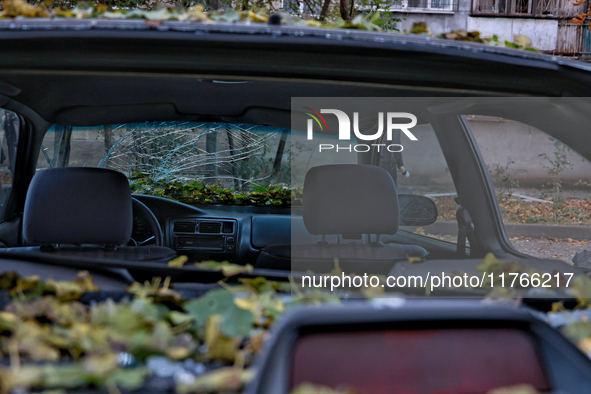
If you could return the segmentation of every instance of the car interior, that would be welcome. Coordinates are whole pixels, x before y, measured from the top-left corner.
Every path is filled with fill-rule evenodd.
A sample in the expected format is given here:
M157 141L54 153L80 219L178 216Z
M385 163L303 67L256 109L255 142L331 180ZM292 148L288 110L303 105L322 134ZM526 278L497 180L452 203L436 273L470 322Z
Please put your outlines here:
M70 167L36 170L36 163L44 157L43 139L53 124L89 127L127 122L194 122L224 124L248 124L288 130L292 138L302 131L293 128L290 98L299 95L356 96L360 90L353 86L249 79L240 83L184 78L168 79L173 85L162 85L161 103L141 101L146 77L124 79L112 77L99 80L111 86L113 94L86 96L68 95L61 100L43 101L29 89L3 105L19 114L21 131L16 154L15 174L8 197L3 205L5 220L0 227L0 239L6 247L3 252L32 252L59 255L72 255L139 262L165 263L177 256L186 255L193 261L227 261L260 269L327 272L333 269L336 257L349 270L363 262L377 273L386 274L392 270L412 271L422 275L432 267L454 270L459 259L470 272L487 252L491 252L500 258L533 260L514 249L506 235L492 185L480 153L463 114L472 113L518 119L559 137L567 144L578 147L582 157L591 157L586 141L591 137L575 132L577 123L586 120L587 110L581 103L546 99L399 97L408 90L388 87L374 87L363 92L365 96L390 97L389 106L418 115L419 127L429 128L458 197L459 204L466 213L468 223L458 222L458 232L469 240L469 246L421 235L403 226L421 217L401 217L398 200L413 198L401 193L379 165L379 154L373 150L353 155L354 165L317 162L310 168L296 170L305 185L302 207L287 208L187 204L149 195L130 195L124 179L108 170ZM557 261L543 261L544 268L561 271L569 267ZM71 75L56 92L66 92L79 78ZM61 80L55 75L43 80L44 89ZM535 105L546 109L535 116L524 109ZM427 260L421 264L408 265L409 257ZM9 82L18 85L26 82L14 75ZM325 131L325 137L334 138L334 128ZM86 83L91 87L98 79L90 78ZM242 98L228 102L229 96ZM567 107L569 118L562 116ZM34 78L26 85L34 86Z

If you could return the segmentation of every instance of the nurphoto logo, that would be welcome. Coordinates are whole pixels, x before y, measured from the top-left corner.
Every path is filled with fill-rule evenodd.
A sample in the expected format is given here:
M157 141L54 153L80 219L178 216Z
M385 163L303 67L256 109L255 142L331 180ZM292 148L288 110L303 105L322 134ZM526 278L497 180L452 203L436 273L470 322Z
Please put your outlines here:
M381 141L384 133L384 118L386 119L385 123L386 141L390 142L393 141L393 135L395 130L401 130L411 141L417 141L417 137L409 130L418 124L416 116L410 113L400 112L388 112L384 115L383 111L378 113L377 122L377 132L370 134L364 134L360 131L359 124L359 112L353 112L353 127L351 127L351 121L348 115L343 111L335 109L320 109L320 112L308 107L303 108L311 112L306 112L311 118L307 120L307 140L313 140L314 134L314 125L317 124L321 132L328 132L328 126L326 121L322 114L331 114L337 116L338 126L338 134L339 140L347 141L351 141L351 129L358 140L365 141ZM330 150L354 152L368 152L372 146L377 148L378 153L382 148L390 152L402 152L403 146L398 143L373 143L371 144L351 144L347 145L333 144L319 144L319 152ZM403 123L397 123L402 119L407 119L411 122Z

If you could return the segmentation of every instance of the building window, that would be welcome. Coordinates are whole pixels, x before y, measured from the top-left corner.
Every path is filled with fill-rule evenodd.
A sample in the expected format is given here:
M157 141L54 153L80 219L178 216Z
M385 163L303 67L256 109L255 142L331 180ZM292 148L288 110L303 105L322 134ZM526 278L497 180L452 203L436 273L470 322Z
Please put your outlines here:
M397 11L420 12L438 12L436 11L450 12L457 11L458 7L458 0L403 0L397 2L389 8L390 11Z

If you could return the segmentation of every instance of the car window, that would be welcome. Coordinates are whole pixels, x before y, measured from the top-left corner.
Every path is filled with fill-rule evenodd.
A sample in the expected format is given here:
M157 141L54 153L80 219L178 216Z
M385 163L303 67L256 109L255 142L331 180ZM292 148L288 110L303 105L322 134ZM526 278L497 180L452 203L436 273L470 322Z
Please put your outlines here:
M136 173L141 173L157 181L166 180L200 181L207 184L245 190L254 184L289 184L289 152L289 133L282 129L259 126L234 124L175 122L144 122L146 123L79 127L55 125L50 128L43 141L43 149L47 153L40 156L37 168L64 167L97 167L113 169L121 172L130 178Z
M1 186L0 191L0 211L3 212L6 202L11 190L15 168L17 151L17 147L19 139L20 121L18 116L13 112L8 110L0 109L0 179Z
M405 144L403 151L398 154L382 154L382 166L388 169L391 174L396 174L399 193L424 195L435 202L438 212L438 219L434 224L427 226L401 226L401 229L446 241L456 243L458 232L456 213L459 206L455 201L457 194L448 166L433 128L430 124L422 124L413 128L413 132L421 144ZM404 167L405 174L400 171L400 164Z
M535 127L512 120L495 117L471 115L467 117L474 136L478 144L494 186L506 231L514 247L522 253L543 258L557 258L571 263L576 254L588 249L591 233L591 164L569 147Z
M184 184L204 185L210 188L233 190L239 192L261 191L270 186L286 188L297 188L303 185L303 177L292 180L292 166L298 168L303 166L342 163L357 163L357 154L319 156L314 153L314 149L302 134L281 128L243 124L191 122L144 122L146 123L79 127L55 125L46 132L36 169L59 167L98 167L116 170L126 175L134 186L140 180L155 187L180 187ZM139 192L149 192L154 190L142 189ZM195 198L195 203L206 202Z

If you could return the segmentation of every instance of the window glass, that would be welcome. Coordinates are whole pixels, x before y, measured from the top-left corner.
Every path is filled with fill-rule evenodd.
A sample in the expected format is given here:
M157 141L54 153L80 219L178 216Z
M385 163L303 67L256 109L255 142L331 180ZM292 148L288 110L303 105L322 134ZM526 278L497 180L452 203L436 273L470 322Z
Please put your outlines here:
M99 167L117 170L129 177L132 183L140 176L144 176L156 182L192 182L239 191L264 190L266 186L275 185L287 188L298 188L303 186L303 176L292 180L292 168L300 168L325 164L346 163L357 163L357 154L315 155L314 147L305 137L304 133L279 128L244 124L173 122L147 122L137 124L108 125L95 127L76 127L56 125L50 128L43 140L42 153L39 157L37 169L56 167Z
M0 197L1 211L3 212L6 202L11 190L15 168L16 158L20 127L20 121L18 116L13 112L8 110L0 109L0 144L1 148L0 155L0 180L1 184L0 193Z
M141 173L157 181L163 180L198 181L206 184L246 191L254 184L289 184L290 140L288 130L253 125L179 122L146 122L137 124L108 125L95 127L77 127L54 125L47 133L43 142L44 155L40 155L37 168L64 167L99 167L117 170L132 178L134 174Z
M457 196L455 187L448 167L435 132L430 124L421 124L413 127L413 133L421 144L404 144L404 150L399 153L382 153L381 158L381 165L389 171L396 180L399 194L418 194L431 198L436 204L438 211L438 219L433 225L421 227L412 227L402 226L400 229L455 243L456 243L458 231L456 216L456 212L459 206L454 200ZM403 174L401 166L405 172Z
M515 248L523 253L542 258L554 258L571 262L576 254L588 249L591 235L591 164L567 146L538 129L522 123L502 118L477 116L467 116L474 136L479 146L493 183L507 233Z

